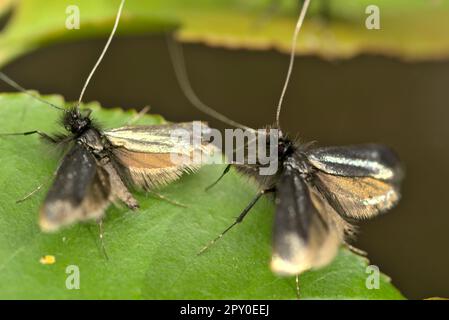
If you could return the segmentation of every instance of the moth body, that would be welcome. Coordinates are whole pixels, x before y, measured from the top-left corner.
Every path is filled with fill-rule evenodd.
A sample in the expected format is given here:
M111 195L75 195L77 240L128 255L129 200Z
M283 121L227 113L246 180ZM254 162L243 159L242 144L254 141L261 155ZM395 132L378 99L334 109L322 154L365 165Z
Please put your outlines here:
M236 169L243 174L254 178L262 190L269 190L274 196L276 206L273 233L273 249L271 267L274 272L283 275L292 275L299 274L308 269L321 267L333 260L341 244L345 242L347 237L354 233L352 221L373 217L392 208L400 198L399 187L403 176L401 166L397 157L392 150L382 145L370 144L352 146L313 148L311 144L303 144L289 139L280 133L276 156L279 170L272 176L259 175L260 164L236 164Z
M111 202L125 204L129 209L134 210L140 206L131 193L130 189L141 189L149 191L167 184L179 178L183 172L191 172L198 168L199 164L191 162L189 157L182 163L172 161L172 155L176 152L176 142L171 139L170 132L176 128L182 128L194 134L193 123L169 124L146 126L132 126L102 131L91 118L89 111L84 114L77 108L73 108L64 113L62 123L68 133L67 135L56 135L47 139L53 143L65 145L68 149L56 173L54 182L47 195L40 211L40 226L45 231L55 231L61 227L78 221L93 220L98 220L102 218L106 209ZM208 145L207 141L202 141L200 145L185 146L189 154L197 152L206 155L210 152L212 147ZM202 124L203 130L209 130L206 125Z

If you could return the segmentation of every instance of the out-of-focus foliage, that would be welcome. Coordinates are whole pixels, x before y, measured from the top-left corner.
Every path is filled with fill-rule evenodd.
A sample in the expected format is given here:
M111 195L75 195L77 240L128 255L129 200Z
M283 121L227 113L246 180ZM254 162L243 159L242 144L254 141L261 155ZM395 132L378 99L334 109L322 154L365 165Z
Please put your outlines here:
M409 60L443 58L449 56L449 38L446 33L449 28L449 1L436 0L312 0L312 4L297 46L296 51L302 54L314 54L327 58L347 58L362 53L382 54L400 57ZM291 35L299 9L299 2L294 0L127 0L124 13L119 30L120 34L138 34L171 30L176 30L179 39L235 48L265 49L274 48L283 51L290 50ZM0 2L0 14L13 10L12 19L0 36L0 65L4 64L18 56L42 46L57 42L92 37L103 37L110 31L119 2L118 0L8 0ZM81 15L81 28L77 30L69 30L65 27L66 9L68 5L78 5ZM368 15L365 10L371 5L377 5L380 11L380 30L369 30L364 26Z

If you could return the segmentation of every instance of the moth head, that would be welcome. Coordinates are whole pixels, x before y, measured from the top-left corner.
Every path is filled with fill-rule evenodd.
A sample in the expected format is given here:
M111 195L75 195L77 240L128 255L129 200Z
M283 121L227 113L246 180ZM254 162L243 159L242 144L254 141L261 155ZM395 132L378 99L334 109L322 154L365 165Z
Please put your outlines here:
M285 135L280 131L279 130L278 151L278 157L280 158L284 158L294 153L294 144L292 140L291 140Z
M77 108L73 108L64 113L62 121L64 126L66 130L74 134L78 134L83 132L91 126L91 120L90 118L91 110L82 111Z

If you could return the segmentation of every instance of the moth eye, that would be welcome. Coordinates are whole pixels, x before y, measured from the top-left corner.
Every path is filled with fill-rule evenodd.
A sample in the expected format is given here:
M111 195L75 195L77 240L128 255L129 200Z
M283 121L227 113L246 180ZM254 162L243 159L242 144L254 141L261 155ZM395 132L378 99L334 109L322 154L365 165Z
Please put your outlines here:
M278 146L278 153L281 154L284 152L284 145L280 143Z

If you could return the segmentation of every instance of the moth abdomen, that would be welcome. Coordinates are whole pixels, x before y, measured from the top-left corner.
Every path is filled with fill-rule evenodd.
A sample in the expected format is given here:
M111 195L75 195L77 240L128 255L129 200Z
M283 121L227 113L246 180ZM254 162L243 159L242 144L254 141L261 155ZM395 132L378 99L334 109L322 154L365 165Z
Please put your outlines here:
M111 159L106 157L101 160L101 166L105 171L108 175L109 181L111 188L111 193L110 200L113 202L121 202L125 204L128 208L132 210L136 210L140 207L138 202L131 193L125 184L125 178L122 173L118 170Z

